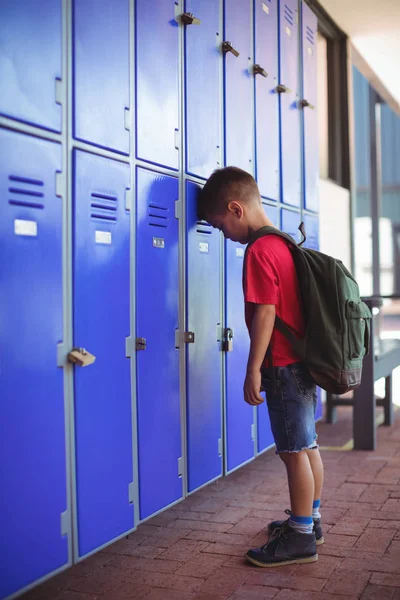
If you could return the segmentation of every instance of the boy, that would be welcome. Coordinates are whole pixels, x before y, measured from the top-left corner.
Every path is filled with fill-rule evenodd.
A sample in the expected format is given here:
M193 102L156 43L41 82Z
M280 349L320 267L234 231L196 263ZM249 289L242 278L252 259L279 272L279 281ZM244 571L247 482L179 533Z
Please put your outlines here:
M318 559L316 544L323 543L319 509L323 479L323 467L316 439L315 423L316 387L305 366L299 359L284 336L274 328L275 315L279 316L299 338L303 335L304 325L298 281L292 256L286 241L276 236L270 235L256 239L246 251L243 275L243 285L245 305L245 318L250 337L250 348L244 385L244 400L253 407L264 402L259 392L265 388L270 419L277 453L285 464L288 480L291 508L288 520L269 523L270 538L264 546L248 550L246 559L259 567L270 567L294 563L314 562ZM274 226L264 212L257 184L251 175L233 166L214 171L197 198L199 217L222 231L225 237L241 244L247 244L262 226ZM273 371L268 367L267 348L271 353Z

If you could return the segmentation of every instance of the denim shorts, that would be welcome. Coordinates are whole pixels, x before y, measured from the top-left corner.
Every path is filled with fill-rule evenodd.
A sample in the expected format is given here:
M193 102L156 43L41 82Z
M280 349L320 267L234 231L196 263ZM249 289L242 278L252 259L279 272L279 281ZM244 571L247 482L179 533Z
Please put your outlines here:
M293 452L299 452L305 449L318 448L315 424L315 414L317 403L316 387L304 363L295 363L284 367L274 367L274 378L270 370L262 369L262 386L266 393L267 403L271 427L276 447L276 453Z

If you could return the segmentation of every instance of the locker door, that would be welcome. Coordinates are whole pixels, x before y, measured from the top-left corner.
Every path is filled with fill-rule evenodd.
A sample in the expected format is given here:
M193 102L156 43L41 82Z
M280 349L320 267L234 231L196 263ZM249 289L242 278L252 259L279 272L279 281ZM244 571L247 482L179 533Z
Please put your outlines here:
M282 202L295 206L300 206L301 188L301 147L299 97L299 59L298 36L298 5L297 0L280 0L280 23L279 32L280 42L279 46L280 56L280 83L287 90L280 93L281 143L281 176Z
M0 133L0 196L2 217L0 221L0 399L0 512L1 518L0 552L1 560L0 597L5 598L68 563L68 540L61 528L62 515L67 511L65 429L63 387L63 370L57 367L57 344L63 342L62 305L62 199L56 196L55 173L61 170L61 147L57 144L2 129Z
M259 75L255 76L256 96L256 176L261 195L279 201L279 98L275 90L278 82L278 0L255 0L255 62L265 69L268 74L267 79Z
M222 57L220 49L222 43L219 18L220 4L219 0L185 0L185 11L192 14L200 20L200 24L185 25L185 101L186 137L186 172L204 178L208 178L214 169L221 167L221 135L220 112L221 105L220 72L220 66Z
M319 250L319 221L317 216L309 216L304 216L304 221L305 229L307 237L306 241L303 247L311 248L312 249Z
M73 132L74 138L125 154L129 154L129 132L125 127L127 112L129 108L129 0L97 0L73 0Z
M15 0L1 0L0 21L0 115L8 117L57 132L61 131L61 106L57 102L56 84L62 77L62 4L61 0L26 0L22 3Z
M130 178L128 165L80 151L74 151L73 233L74 239L73 258L74 346L83 347L96 356L95 363L85 368L75 367L75 413L76 489L79 556L83 556L133 528L133 506L130 502L130 485L132 481L132 415L130 381L130 364L126 354L126 341L130 333L130 301L129 241L130 221L126 206L125 194Z
M187 330L195 333L194 343L187 344L187 443L188 491L191 492L222 474L222 360L220 331L221 327L221 283L220 279L221 261L221 234L206 223L196 221L198 185L187 181L186 190L187 218Z
M253 85L253 77L249 70L250 66L251 47L252 41L251 4L250 0L225 0L225 23L224 42L230 41L233 49L240 53L236 56L230 51L225 51L224 67L225 131L225 164L239 167L253 174Z
M317 109L317 18L310 8L302 0L302 52L303 74L303 116L304 146L304 205L306 209L317 212L319 203L318 194L319 164L318 130Z
M178 461L181 456L179 366L179 352L175 347L175 332L178 327L178 297L179 293L178 270L178 221L175 217L175 202L179 197L178 179L141 169L137 169L137 228L136 305L137 335L146 339L146 350L136 352L137 370L137 390L140 518L144 519L182 497L182 482L178 470Z
M178 151L176 147L176 134L178 130L179 115L178 72L178 23L175 19L174 9L175 5L173 1L158 0L151 2L147 0L136 0L136 34L136 94L137 140L137 158L178 170Z
M275 443L272 434L267 404L264 403L256 407L257 417L257 453L261 453ZM275 226L279 227L279 211L277 207L271 206L263 202L265 212Z
M283 208L281 216L282 222L281 230L293 237L296 242L300 242L300 233L298 229L301 221L300 214L297 212L284 209Z
M244 306L243 299L242 278L244 247L239 244L226 240L226 327L232 329L233 339L233 346L232 351L226 352L226 412L225 418L226 444L226 469L229 472L254 457L254 409L244 401L243 391L249 348L249 337L244 318Z

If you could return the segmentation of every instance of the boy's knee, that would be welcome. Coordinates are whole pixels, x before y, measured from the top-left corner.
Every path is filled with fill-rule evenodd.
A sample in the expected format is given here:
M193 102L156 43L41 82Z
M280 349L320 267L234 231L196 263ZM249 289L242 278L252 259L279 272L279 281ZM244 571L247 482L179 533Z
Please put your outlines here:
M291 464L295 464L300 461L303 460L303 456L306 454L306 450L302 450L298 452L283 452L278 454L281 459L286 465Z

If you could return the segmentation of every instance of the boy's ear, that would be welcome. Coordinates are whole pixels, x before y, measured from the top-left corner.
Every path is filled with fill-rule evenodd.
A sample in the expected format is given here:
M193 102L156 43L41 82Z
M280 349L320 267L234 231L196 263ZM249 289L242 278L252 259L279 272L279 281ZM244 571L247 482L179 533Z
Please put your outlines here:
M228 205L228 210L238 218L242 218L243 214L243 208L241 204L239 202L235 201L231 201Z

